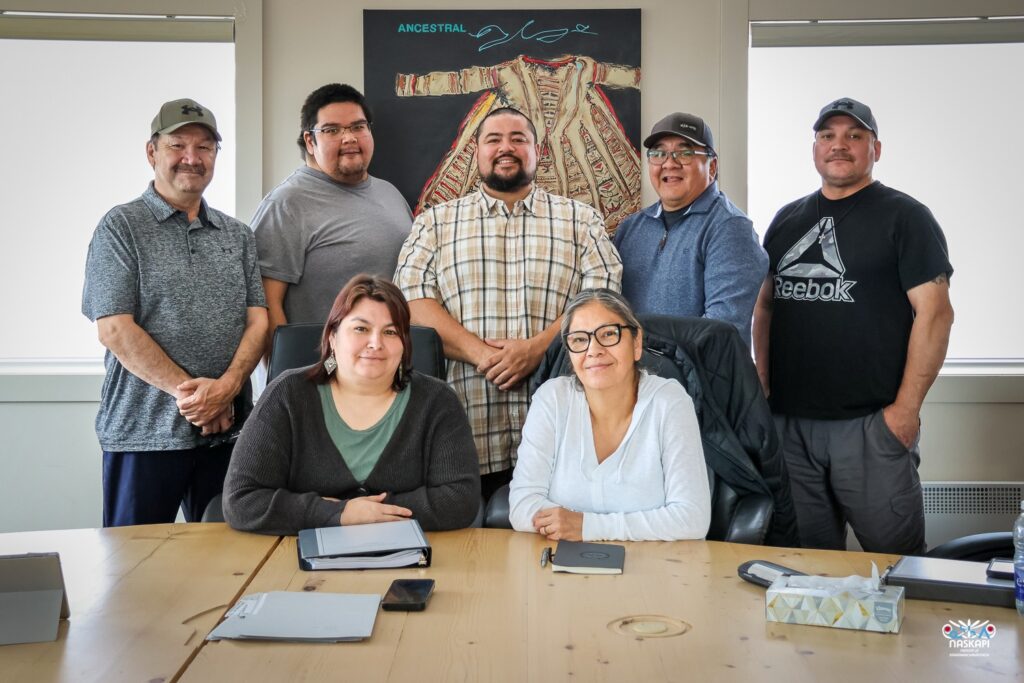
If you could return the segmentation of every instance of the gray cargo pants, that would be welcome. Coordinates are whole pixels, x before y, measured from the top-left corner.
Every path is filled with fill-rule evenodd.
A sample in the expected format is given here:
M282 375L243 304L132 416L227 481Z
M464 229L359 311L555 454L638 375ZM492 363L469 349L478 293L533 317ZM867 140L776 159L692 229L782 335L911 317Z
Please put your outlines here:
M846 549L846 526L848 522L865 551L904 554L921 554L926 549L922 491L917 469L920 462L919 435L910 449L906 448L888 428L880 410L865 417L843 420L824 420L774 415L789 476L802 545L809 548Z

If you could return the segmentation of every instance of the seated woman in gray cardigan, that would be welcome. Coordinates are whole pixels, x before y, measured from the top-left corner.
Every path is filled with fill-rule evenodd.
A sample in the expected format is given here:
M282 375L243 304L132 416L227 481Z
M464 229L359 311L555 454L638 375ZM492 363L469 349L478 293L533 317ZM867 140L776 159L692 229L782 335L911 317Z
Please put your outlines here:
M358 274L338 293L321 338L321 361L312 367L285 372L267 387L240 434L225 480L223 506L226 521L236 529L271 534L296 534L300 529L416 518L426 531L468 527L480 505L479 468L471 430L461 403L446 382L412 371L409 306L396 286L386 279Z

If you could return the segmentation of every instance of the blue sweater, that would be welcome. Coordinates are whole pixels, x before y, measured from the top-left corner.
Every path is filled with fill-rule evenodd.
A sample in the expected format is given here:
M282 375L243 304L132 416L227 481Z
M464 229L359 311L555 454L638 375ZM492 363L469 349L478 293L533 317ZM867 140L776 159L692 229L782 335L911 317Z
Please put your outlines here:
M714 181L689 207L680 221L666 230L660 201L628 217L619 226L613 240L623 262L623 293L637 313L714 318L733 324L749 347L751 336L751 321L754 304L768 270L768 257L760 243L749 218L728 200Z

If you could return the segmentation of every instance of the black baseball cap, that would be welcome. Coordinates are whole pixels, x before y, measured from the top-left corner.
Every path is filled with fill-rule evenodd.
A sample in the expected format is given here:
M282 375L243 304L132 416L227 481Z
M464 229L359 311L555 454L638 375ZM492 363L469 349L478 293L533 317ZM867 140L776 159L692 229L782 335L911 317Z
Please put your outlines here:
M836 115L845 115L854 118L865 128L873 132L876 138L878 137L878 126L870 108L864 104L851 98L841 98L830 103L822 108L813 126L815 132L819 131L827 119Z
M715 153L713 136L710 127L699 117L691 114L676 112L663 118L654 125L650 134L643 142L644 148L650 148L660 140L669 135L680 136L696 144L706 148L714 155Z

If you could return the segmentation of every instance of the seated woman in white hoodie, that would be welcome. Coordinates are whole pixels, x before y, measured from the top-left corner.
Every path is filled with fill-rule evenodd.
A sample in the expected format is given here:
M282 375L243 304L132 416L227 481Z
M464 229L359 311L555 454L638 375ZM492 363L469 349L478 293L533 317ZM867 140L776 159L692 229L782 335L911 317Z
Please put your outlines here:
M604 288L581 291L566 307L561 327L563 341L570 355L575 376L552 379L538 388L527 416L509 495L510 520L515 530L536 532L552 540L676 540L705 538L710 522L710 492L699 428L691 398L677 381L647 374L637 366L642 353L642 329L623 296Z

